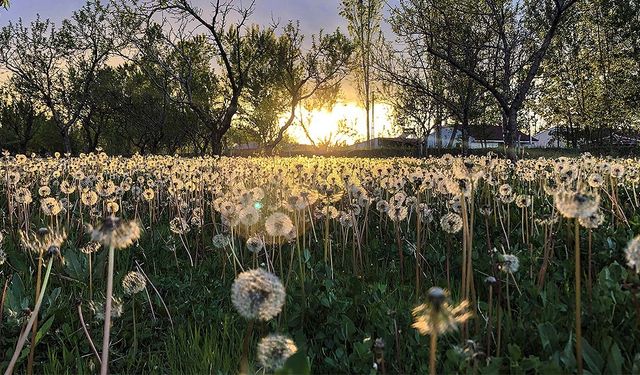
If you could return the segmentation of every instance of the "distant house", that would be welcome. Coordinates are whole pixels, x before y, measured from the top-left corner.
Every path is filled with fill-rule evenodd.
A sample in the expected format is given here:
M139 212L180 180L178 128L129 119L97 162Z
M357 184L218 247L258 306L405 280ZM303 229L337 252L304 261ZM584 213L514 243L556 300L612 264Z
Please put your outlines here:
M500 126L471 126L469 129L469 148L473 149L482 148L495 148L504 145L503 134L503 128ZM523 147L533 147L538 140L522 132L518 131L515 136L516 144ZM454 127L445 127L440 130L443 148L448 145L454 131ZM432 148L437 147L437 139L435 129L427 136L427 147ZM462 132L458 129L455 134L453 145L455 147L460 147L462 143Z
M552 127L542 131L533 136L538 140L534 145L535 147L546 148L563 148L567 147L567 142L560 137L559 130L557 127Z

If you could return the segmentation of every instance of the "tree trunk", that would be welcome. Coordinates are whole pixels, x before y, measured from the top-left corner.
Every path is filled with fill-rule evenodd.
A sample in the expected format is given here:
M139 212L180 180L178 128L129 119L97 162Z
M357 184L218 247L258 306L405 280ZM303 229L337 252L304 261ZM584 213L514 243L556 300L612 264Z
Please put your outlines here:
M211 143L212 153L215 155L221 155L223 147L222 140L227 131L231 128L231 124L234 116L238 109L238 104L240 92L239 91L232 96L232 97L229 105L225 111L225 113L218 127L214 127L211 136Z
M298 105L299 99L294 99L291 104L290 115L286 122L279 130L275 140L266 146L266 150L267 154L272 155L276 146L281 142L287 129L290 127L295 119L295 112Z
M516 135L518 127L517 124L517 109L512 108L507 114L503 115L503 125L504 141L506 152L508 158L515 161L517 159L517 155L515 147L516 143Z
M70 133L68 128L64 127L61 131L61 135L63 139L64 149L65 153L71 153L72 151L71 146Z

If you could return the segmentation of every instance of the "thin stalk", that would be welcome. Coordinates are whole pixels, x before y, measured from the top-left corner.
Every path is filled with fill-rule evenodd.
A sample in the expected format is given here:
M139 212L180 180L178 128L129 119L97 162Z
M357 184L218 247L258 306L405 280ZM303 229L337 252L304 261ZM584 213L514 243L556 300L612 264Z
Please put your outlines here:
M29 334L29 332L34 323L40 309L49 279L53 262L53 255L48 262L47 267L43 281L41 291L33 311L27 324L18 341L12 357L8 366L5 372L5 375L9 375L13 373L13 369L18 359Z
M583 374L582 351L582 347L581 342L582 338L581 319L581 280L580 249L579 226L578 219L575 219L574 231L575 247L575 305L576 303L575 312L576 344L576 352L577 370L579 375Z
M437 342L437 337L438 337L436 333L432 332L430 336L430 358L429 363L430 375L435 375L436 373L436 364Z
M107 282L106 296L104 320L102 354L100 375L107 375L108 369L109 346L110 342L111 314L113 287L113 278L115 258L115 250L113 245L109 246L108 259Z

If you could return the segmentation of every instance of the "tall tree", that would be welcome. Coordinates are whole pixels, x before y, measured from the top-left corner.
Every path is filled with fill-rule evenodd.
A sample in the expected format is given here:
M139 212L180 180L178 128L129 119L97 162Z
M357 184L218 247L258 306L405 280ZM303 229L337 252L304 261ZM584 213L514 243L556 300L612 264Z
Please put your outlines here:
M33 138L41 127L46 122L46 118L41 107L33 98L26 93L20 93L16 88L9 85L3 88L0 101L0 143L0 147L25 154L29 151L29 147Z
M596 146L614 141L614 136L628 135L640 122L636 109L640 99L639 81L640 65L639 55L635 54L637 38L632 31L633 18L625 17L626 12L634 8L624 10L619 7L621 2L613 2L606 0L588 0L578 4L572 18L563 26L563 38L556 39L549 50L549 57L542 66L544 73L535 102L535 109L547 123L556 127L556 133L566 139L574 148L583 144ZM620 24L619 18L627 19L628 24Z
M222 1L218 0L212 3L212 9L206 13L197 7L189 0L157 0L133 1L122 0L119 5L120 20L124 20L126 25L123 29L128 37L141 31L149 35L148 30L155 30L155 40L134 38L137 47L147 61L152 61L162 66L178 80L180 101L210 130L208 140L214 154L222 153L223 137L232 125L233 120L239 109L241 95L249 82L262 70L259 64L266 64L273 39L273 27L262 28L247 24L255 6L253 2L246 8L234 0ZM194 44L189 42L195 42L204 47L205 57L201 54L196 62L200 64L206 63L212 73L211 79L218 86L215 102L199 102L192 93L201 88L192 75L193 70L190 66L194 60L191 55ZM163 57L172 57L180 63L168 64L166 60L162 61ZM162 21L159 25L154 20L154 16L162 11ZM152 45L145 45L146 42L163 43L162 47L158 50ZM164 53L158 57L154 55L157 51Z
M90 0L80 9L74 12L71 19L64 20L60 29L56 29L52 22L38 17L27 27L20 20L2 28L0 35L0 61L11 74L11 79L20 90L28 92L40 101L48 110L64 142L64 152L72 152L70 130L78 124L85 112L90 91L95 85L95 73L100 67L105 65L109 57L116 47L114 43L114 36L107 24L108 7L97 0Z
M353 49L352 45L344 35L338 30L331 34L326 34L322 32L317 36L312 36L310 47L305 51L303 45L304 36L300 33L299 24L289 23L284 29L284 34L280 36L274 58L276 70L274 77L276 77L276 85L282 86L288 95L289 99L287 103L288 118L282 127L278 131L276 138L268 145L268 150L272 151L283 138L286 132L293 123L300 103L312 99L331 102L335 100L341 82L348 72L348 64Z
M505 145L511 158L515 158L514 146L518 129L518 113L522 108L549 47L563 21L577 0L536 0L532 1L490 0L480 2L473 0L454 1L450 0L402 0L400 5L393 9L394 30L402 36L412 39L415 46L421 51L432 55L474 80L492 94L501 110ZM481 59L479 63L471 65L460 52L469 48L476 50ZM458 30L469 30L462 34Z
M340 10L340 14L347 20L349 33L356 47L357 63L357 77L360 82L359 89L363 98L363 102L366 113L366 123L367 141L371 140L371 118L372 96L372 56L375 48L379 43L381 39L380 26L381 20L382 0L342 0Z

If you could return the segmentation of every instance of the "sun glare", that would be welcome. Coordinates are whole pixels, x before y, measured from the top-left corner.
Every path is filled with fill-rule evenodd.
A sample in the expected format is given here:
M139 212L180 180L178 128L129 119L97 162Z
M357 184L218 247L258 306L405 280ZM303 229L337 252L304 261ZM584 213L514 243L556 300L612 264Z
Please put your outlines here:
M297 119L294 125L290 128L289 133L294 140L302 144L319 144L323 143L336 144L341 143L352 144L366 139L366 110L356 103L348 102L336 103L330 110L314 110L310 111L303 109ZM391 107L387 104L375 104L374 111L372 137L388 134L392 131L391 114ZM300 117L308 132L308 136L300 124Z

